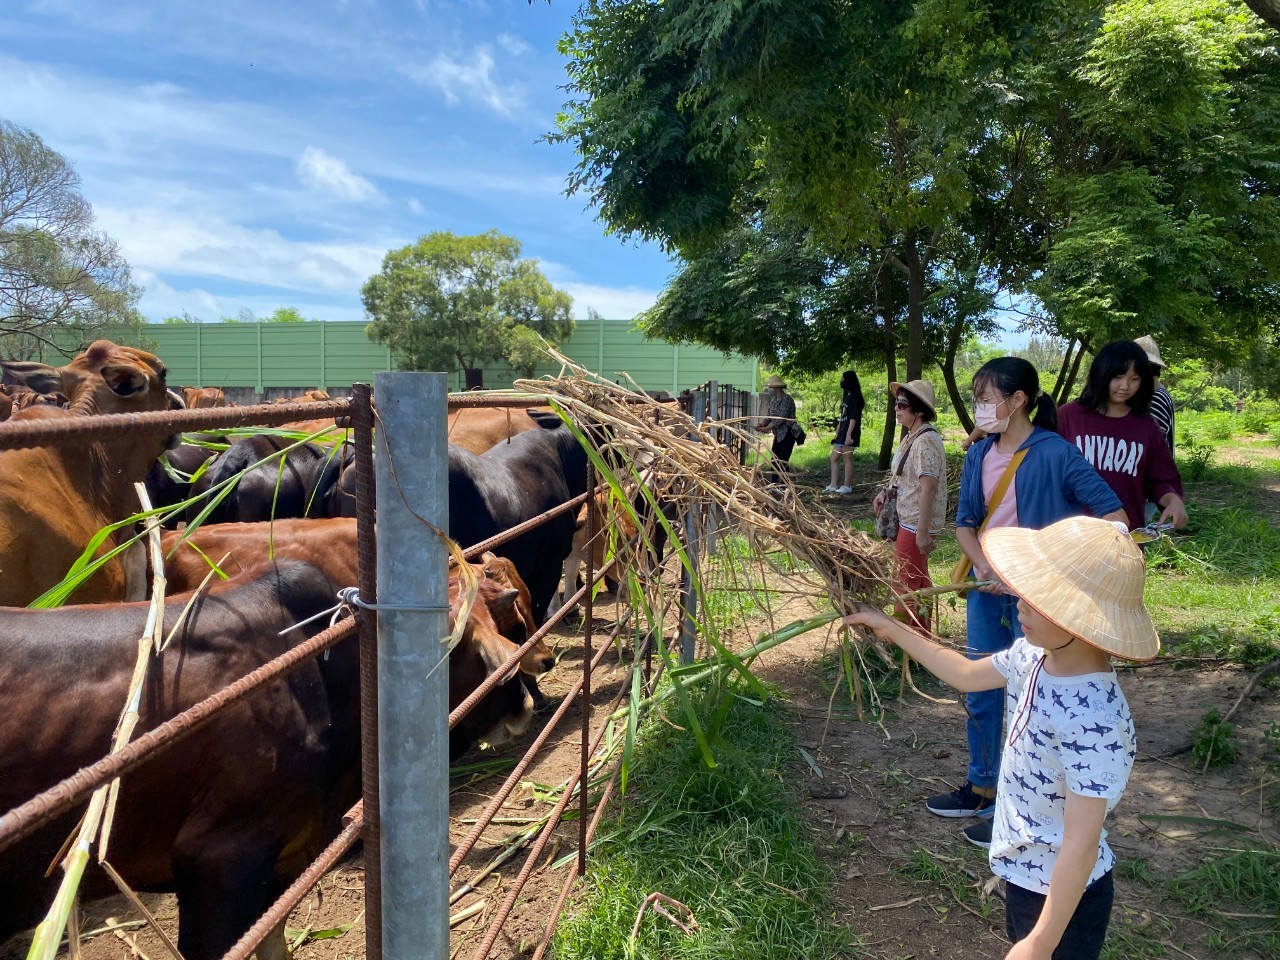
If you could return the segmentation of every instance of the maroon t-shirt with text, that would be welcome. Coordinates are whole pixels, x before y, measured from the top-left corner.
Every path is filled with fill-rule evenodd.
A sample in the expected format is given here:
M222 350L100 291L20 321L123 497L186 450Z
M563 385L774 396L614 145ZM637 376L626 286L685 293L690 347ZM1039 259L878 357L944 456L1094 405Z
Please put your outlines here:
M1131 530L1145 523L1145 503L1158 501L1170 491L1183 497L1182 484L1173 458L1158 422L1148 414L1138 415L1132 412L1116 419L1085 408L1075 401L1064 405L1058 410L1058 432L1077 447L1122 501Z

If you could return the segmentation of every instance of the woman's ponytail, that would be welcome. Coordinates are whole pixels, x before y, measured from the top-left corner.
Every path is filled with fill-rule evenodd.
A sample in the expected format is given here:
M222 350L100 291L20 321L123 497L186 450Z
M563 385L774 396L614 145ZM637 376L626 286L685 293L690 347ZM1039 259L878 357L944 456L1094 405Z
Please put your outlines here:
M1056 403L1050 394L1042 391L1029 406L1029 412L1034 409L1034 414L1031 418L1032 425L1050 431L1056 432L1058 419Z

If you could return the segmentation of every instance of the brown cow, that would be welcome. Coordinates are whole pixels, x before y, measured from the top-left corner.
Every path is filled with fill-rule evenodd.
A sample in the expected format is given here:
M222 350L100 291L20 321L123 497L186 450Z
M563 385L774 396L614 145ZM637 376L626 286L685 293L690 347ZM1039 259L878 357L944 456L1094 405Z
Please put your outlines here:
M631 515L623 510L609 508L610 493L601 490L579 510L571 553L564 560L560 592L552 605L558 610L581 585L581 566L587 559L590 546L591 569L598 572L604 565L611 539L615 536L626 542L634 541L639 531ZM617 565L604 577L604 585L607 590L616 591L620 581ZM589 510L593 537L589 545L587 538ZM607 526L610 519L616 525L616 533Z
M224 391L218 388L194 387L184 387L181 391L185 402L188 409L198 409L226 407L226 400Z
M277 398L269 402L276 404L321 402L331 400L330 396L324 389L312 389L297 397Z
M539 417L556 416L547 408L487 407L457 409L449 414L448 425L448 442L476 454L483 454L497 444L506 441L523 432L537 428Z
M280 519L273 522L204 524L185 538L181 532L164 533L162 541L169 590L174 593L195 589L210 571L210 560L230 577L270 558L285 558L306 561L320 568L339 586L356 586L358 579L356 520L336 517L332 519ZM489 604L498 632L518 646L533 632L533 618L528 591L510 561L486 553L484 562L476 566L477 573L492 583L493 590L486 589L487 600L496 601L504 590L515 590L513 597ZM555 666L552 651L540 640L521 657L520 670L531 676L539 676Z
M23 606L62 580L94 535L105 526L140 510L133 484L144 479L151 464L172 440L159 434L67 442L41 448L0 450L0 605ZM155 411L183 405L181 399L167 390L165 365L150 353L100 339L64 368L45 368L55 376L70 404L67 410L41 405L14 413L10 421L68 418L82 415ZM72 595L81 603L123 599L128 581L123 563L116 557Z

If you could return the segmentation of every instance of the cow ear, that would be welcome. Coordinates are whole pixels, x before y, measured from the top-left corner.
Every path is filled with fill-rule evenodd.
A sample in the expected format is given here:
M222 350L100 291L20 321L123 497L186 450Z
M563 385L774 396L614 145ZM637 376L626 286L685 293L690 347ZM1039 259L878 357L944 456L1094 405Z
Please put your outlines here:
M58 369L45 364L31 361L7 361L0 361L0 367L3 371L2 381L5 386L21 386L36 393L47 394L63 392L64 386L61 373Z
M496 622L504 616L509 616L516 611L519 598L519 591L513 587L501 591L495 596L487 600L487 604Z
M140 368L132 364L108 364L102 367L100 373L113 392L122 397L130 397L146 391L149 385L149 379Z

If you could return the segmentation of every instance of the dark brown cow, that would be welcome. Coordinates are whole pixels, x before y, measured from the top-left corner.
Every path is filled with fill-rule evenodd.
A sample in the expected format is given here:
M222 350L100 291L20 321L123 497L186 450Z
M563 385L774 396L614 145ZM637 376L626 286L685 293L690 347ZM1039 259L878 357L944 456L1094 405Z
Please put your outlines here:
M284 519L269 523L234 523L203 525L184 540L181 532L164 533L162 541L169 592L193 590L208 576L211 560L225 575L234 576L270 557L306 561L322 569L338 586L355 586L358 582L356 521L346 518L327 519ZM474 566L478 575L488 581L484 595L497 631L512 644L521 645L533 631L529 593L510 562L487 553L483 563ZM554 666L554 656L545 643L538 642L520 660L521 671L532 676L542 675ZM515 590L510 597L503 592Z
M60 581L99 529L140 510L133 484L141 481L170 438L153 434L64 443L41 448L0 450L0 605L23 606ZM101 340L63 368L46 368L70 402L67 410L39 405L13 414L11 421L65 418L94 414L145 412L181 406L181 400L166 389L164 365L151 353ZM124 599L127 580L124 564L116 557L77 591L73 598L84 603Z
M124 779L111 840L110 862L136 890L175 890L179 904L179 948L188 960L212 960L222 955L338 830L340 816L358 797L358 674L354 638L224 712L217 719ZM125 700L149 603L68 607L56 610L0 610L0 696L6 707L0 730L0 809L7 810L106 754ZM198 602L169 647L152 660L142 698L140 732L156 726L319 631L325 619L278 637L278 632L332 605L334 586L320 571L303 564L284 562L259 569L246 579L216 586ZM43 875L82 811L77 809L0 854L0 940L31 925L49 905L61 874ZM104 875L91 868L81 891L90 898L116 892ZM187 601L176 597L166 603L166 624L176 624ZM74 705L74 709L49 709L52 704Z
M359 797L358 651L354 637L228 710L182 743L124 779L111 842L110 862L135 889L178 893L180 949L187 960L220 958L339 830L341 814ZM139 603L36 611L0 609L0 695L6 707L0 731L0 810L10 809L105 754L128 687L149 604ZM280 631L330 607L339 584L311 564L284 559L248 571L201 594L176 638L152 661L142 700L139 733L152 728L267 662L328 624L325 618L279 636ZM79 809L0 854L0 940L31 925L49 905L58 880L42 875L75 822ZM449 707L454 708L507 657L512 645L498 634L490 606L511 605L516 593L485 580L449 661ZM480 739L497 744L528 729L533 704L515 677L500 685L449 734L451 759ZM115 892L103 875L91 869L81 890L90 898ZM166 602L166 624L176 623L191 594ZM455 582L450 585L451 617L459 617L463 595ZM76 710L50 711L49 704L75 702Z

